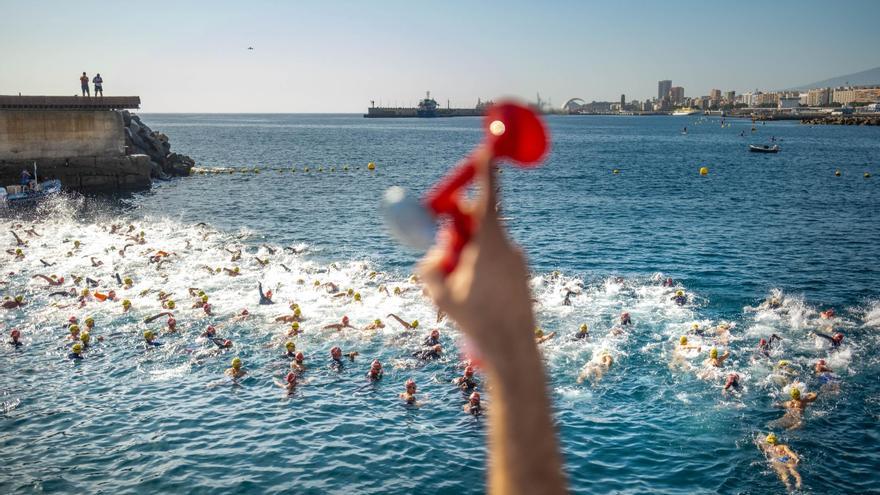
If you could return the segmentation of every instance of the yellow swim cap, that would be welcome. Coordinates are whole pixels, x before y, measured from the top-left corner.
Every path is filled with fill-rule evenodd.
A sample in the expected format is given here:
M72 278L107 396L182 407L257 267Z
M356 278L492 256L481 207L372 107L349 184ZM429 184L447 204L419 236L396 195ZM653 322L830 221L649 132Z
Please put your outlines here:
M293 322L291 326L292 330L297 331L299 330L300 326L298 322Z
M357 301L361 301L361 294L358 292L357 291L354 295L354 300Z
M234 359L233 357L231 364L232 368L237 369L239 369L241 366L241 362L240 358L236 357Z
M289 341L285 343L285 348L289 351L295 350L296 347L294 342L290 341Z
M89 289L85 288L86 289L82 289L81 294L84 297L89 296L90 292Z
M684 295L684 291L680 290L679 290L677 291L676 292L676 296L682 296Z
M297 317L301 316L301 311L299 307L296 307L294 310L294 315Z
M81 353L82 349L82 345L79 343L77 343L72 346L72 351L74 354L78 354Z
M240 267L236 266L235 268L234 266L233 272L235 273L239 273L240 271Z
M681 345L687 345L688 341L686 336L681 336L679 341Z
M352 296L354 294L354 290L351 288L350 288L346 290L347 295Z
M766 442L772 445L776 445L778 442L777 436L773 433L769 433L766 438Z
M585 324L581 324L580 327L580 331L585 332L588 330L588 326Z
M205 296L207 294L203 291L205 290L199 290L197 294L201 297L201 296Z
M154 333L152 331L148 330L146 331L144 331L143 335L145 339L149 340L150 339L154 336Z
M369 278L372 279L376 277L377 273L378 272L372 271L369 274Z
M785 360L781 360L777 363L777 367L779 368L788 366L790 364L789 361Z
M692 325L692 329L697 330L698 330L700 326L699 325L698 323L693 323Z
M410 325L411 325L412 328L418 328L419 324L419 321L417 320L413 320Z
M88 327L94 326L94 319L91 317L87 317L85 320L85 321L86 326L90 326Z
M69 327L69 330L71 334L75 334L79 332L80 329L79 326L74 324Z
M402 291L401 290L399 287L395 287L394 290L394 294L397 295L401 294Z
M167 303L167 308L170 309L174 309L175 307L176 306L174 301L173 300L169 300Z
M798 388L794 387L790 389L790 395L793 400L799 400L801 396L801 392Z
M377 319L375 320L374 321L374 325L378 326L382 325L382 323L381 319Z
M126 299L125 298L122 302L122 306L125 307L130 307L131 305L131 304L130 300Z
M21 295L17 295L16 297L15 295L15 300L17 303L21 303L23 300L23 296Z
M207 295L203 295L201 299L203 303L207 303L209 298L208 297Z
M316 287L321 285L320 281L319 280L315 280L314 282L314 286L316 286Z
M542 329L540 328L535 328L534 333L535 337L539 337L537 338L543 337L544 334Z
M89 332L85 331L87 332L83 332L80 336L81 341L86 344L90 341L90 336Z
M133 280L130 278L127 277L123 280L124 284L125 285L133 285Z
M718 357L718 352L717 348L712 347L714 348L710 349L710 358L715 359Z

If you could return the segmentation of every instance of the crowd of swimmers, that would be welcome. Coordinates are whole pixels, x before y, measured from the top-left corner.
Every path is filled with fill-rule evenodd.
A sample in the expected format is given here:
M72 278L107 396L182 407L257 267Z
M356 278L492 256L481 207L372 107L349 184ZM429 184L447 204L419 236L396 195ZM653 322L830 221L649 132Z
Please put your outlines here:
M696 375L705 380L719 380L722 395L740 395L744 388L740 374L725 371L725 364L731 355L729 349L721 353L716 345L728 346L732 325L723 322L713 327L705 327L695 323L685 335L681 335L672 353L671 368L692 369L689 359L704 352L706 357ZM72 275L68 281L72 286L85 286L80 291L73 287L64 290L65 278L53 274L35 274L32 278L45 282L50 297L63 297L72 300L66 307L85 308L92 302L117 302L123 314L132 310L132 302L117 295L116 289L99 290L100 282L85 276ZM270 346L282 345L290 366L282 380L274 380L274 384L292 395L303 382L308 369L303 352L296 349L296 337L303 333L303 311L298 303L290 302L290 313L276 317L275 321L289 326ZM774 381L788 389L789 399L778 405L786 410L784 416L770 425L779 429L792 429L802 426L804 409L818 398L818 392L805 393L797 379L797 371L788 360L780 359L772 366ZM801 487L801 478L797 470L800 459L793 449L781 442L774 432L759 436L756 443L787 487ZM162 331L147 330L143 332L143 346L149 350L164 345L159 336L177 333L177 321L174 315L179 306L170 293L147 289L140 296L155 292L157 303L165 310L143 319L147 325L164 318ZM78 362L83 360L90 346L104 339L95 335L95 319L89 316L81 322L72 315L64 324L69 359ZM485 410L473 364L464 360L460 363L461 375L450 383L464 394L462 409L469 414L479 417ZM597 384L615 363L614 355L607 350L602 350L583 366L576 381ZM411 357L421 361L431 361L445 357L439 329L432 329L425 336L419 348L410 352ZM235 344L230 338L219 335L218 325L208 325L199 336L213 347L201 356L216 356L234 349ZM825 358L819 358L813 367L813 375L821 393L837 391L839 379ZM840 349L844 340L843 333L831 331L836 316L833 310L826 310L819 316L827 324L813 334L828 343L830 353ZM338 321L319 326L322 331L370 331L385 328L386 324L378 318L365 325L355 325L347 315ZM768 362L777 357L780 337L774 334L758 341L751 360L755 362ZM127 228L113 224L110 233L124 238L126 244L118 253L123 257L128 247L146 244L146 234L131 225ZM356 363L360 352L333 346L329 349L329 368L340 372L350 363ZM361 294L353 289L342 290L335 284L315 280L313 289L325 293L328 298L345 298L353 302L361 302ZM206 315L214 315L208 292L193 286L187 290L192 309L200 310ZM417 383L410 377L404 382L400 400L407 406L420 406ZM684 307L692 299L669 278L656 280L671 291L670 301ZM224 374L235 383L249 375L243 359L234 356ZM363 374L368 384L382 381L384 374L384 364L373 358ZM388 313L385 318L399 325L405 334L411 336L419 329L419 322ZM631 315L622 311L610 331L612 335L623 335L633 323ZM149 263L160 265L175 256L173 252L148 250L144 253ZM28 242L13 231L16 247L7 251L14 259L23 260ZM275 305L273 290L264 290L260 282L255 300L260 305ZM24 307L27 302L21 294L3 299L1 307L11 310ZM221 274L234 278L242 273L238 266L220 269L205 266L212 275ZM771 296L758 308L773 311L784 311L779 297ZM569 337L575 341L590 340L589 326L583 323ZM557 337L557 333L536 328L534 338L539 345ZM9 344L17 348L23 347L21 330L11 329ZM132 289L133 279L114 274L119 290ZM581 287L567 287L562 304L572 305L571 297L581 294ZM242 321L251 315L246 308L231 316L230 321ZM228 250L234 263L242 258L241 250ZM72 241L69 256L81 248L81 241ZM90 256L91 267L96 268L105 265L102 261ZM710 338L715 343L707 348L695 341ZM29 237L40 237L32 227L24 232ZM397 287L392 292L398 296L408 289ZM379 291L391 296L388 287L380 286ZM55 264L39 260L47 268ZM441 322L445 315L438 313L437 322ZM259 259L261 267L269 263Z

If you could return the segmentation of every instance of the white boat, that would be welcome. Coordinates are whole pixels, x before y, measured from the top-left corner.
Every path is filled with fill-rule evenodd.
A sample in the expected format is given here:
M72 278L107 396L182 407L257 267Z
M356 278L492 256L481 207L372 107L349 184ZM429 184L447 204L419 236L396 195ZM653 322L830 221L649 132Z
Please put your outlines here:
M0 208L5 208L19 206L24 206L34 204L47 197L60 193L62 185L60 180L55 179L38 182L34 179L25 185L12 185L4 187L0 186ZM38 177L37 172L36 163L34 163L34 178Z
M691 108L679 108L681 109L677 109L671 114L674 116L687 116L699 113L699 110Z

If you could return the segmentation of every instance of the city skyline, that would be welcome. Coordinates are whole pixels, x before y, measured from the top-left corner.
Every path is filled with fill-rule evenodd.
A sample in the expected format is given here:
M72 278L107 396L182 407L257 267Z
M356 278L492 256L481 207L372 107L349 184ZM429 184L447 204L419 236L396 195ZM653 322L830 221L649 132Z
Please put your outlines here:
M439 9L393 1L377 6L354 2L285 4L258 2L245 5L229 2L175 4L163 0L134 16L124 6L87 1L78 3L10 1L0 24L0 55L9 69L0 73L0 94L74 95L81 71L103 74L107 95L140 94L147 112L362 112L372 100L385 105L413 105L430 89L442 105L463 106L508 95L534 100L537 93L557 108L570 98L616 101L621 94L641 101L657 93L657 80L668 79L689 96L707 95L712 88L727 91L778 90L880 66L880 35L872 22L880 13L880 3L852 0L834 8L860 14L832 24L826 17L798 19L797 31L778 27L822 2L742 2L736 10L684 0L669 6L637 1L601 5L562 1L536 6L520 1L474 5L455 1ZM699 20L682 19L676 12L700 12Z

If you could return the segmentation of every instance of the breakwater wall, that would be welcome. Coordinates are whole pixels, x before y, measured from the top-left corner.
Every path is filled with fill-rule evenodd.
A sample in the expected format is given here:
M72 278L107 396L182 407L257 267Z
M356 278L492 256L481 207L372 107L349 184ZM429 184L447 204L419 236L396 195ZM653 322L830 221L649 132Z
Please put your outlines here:
M812 118L807 118L801 119L801 124L816 125L857 125L880 126L880 115L869 116L853 115L849 115L845 116L827 116Z

